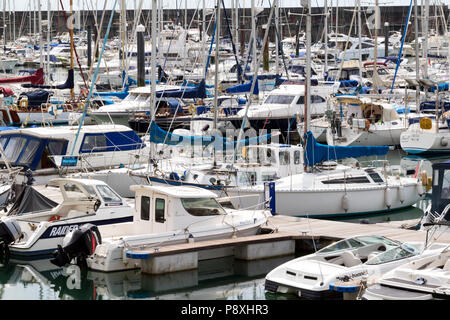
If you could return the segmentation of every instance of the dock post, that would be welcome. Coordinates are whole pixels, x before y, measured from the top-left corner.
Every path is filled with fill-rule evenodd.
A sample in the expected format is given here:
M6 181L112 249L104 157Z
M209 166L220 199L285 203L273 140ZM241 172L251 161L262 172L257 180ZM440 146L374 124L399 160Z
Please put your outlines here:
M266 182L264 185L264 200L266 208L270 209L273 216L276 212L275 192L275 182Z
M137 66L137 83L138 87L142 87L145 86L145 45L144 36L145 28L143 25L139 25L136 29L137 37L137 49L138 53Z

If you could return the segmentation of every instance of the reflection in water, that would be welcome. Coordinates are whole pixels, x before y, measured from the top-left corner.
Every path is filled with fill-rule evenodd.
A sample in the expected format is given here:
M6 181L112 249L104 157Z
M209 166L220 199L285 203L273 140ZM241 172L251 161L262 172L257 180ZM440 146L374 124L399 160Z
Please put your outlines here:
M236 260L232 256L223 258L200 261L197 270L186 271L157 276L144 274L137 270L132 270L120 272L106 273L84 270L75 265L59 268L50 263L48 259L25 262L12 261L0 268L0 299L5 300L15 299L22 300L95 300L128 299L205 300L224 299L241 299L256 300L265 299L264 284L264 277L270 270L283 263L294 258L294 256L288 256L249 262Z

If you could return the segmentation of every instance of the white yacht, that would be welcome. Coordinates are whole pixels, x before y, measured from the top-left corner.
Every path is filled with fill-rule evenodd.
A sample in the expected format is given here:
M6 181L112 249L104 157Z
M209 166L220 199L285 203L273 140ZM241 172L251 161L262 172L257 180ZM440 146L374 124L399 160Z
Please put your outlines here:
M269 92L264 100L261 104L253 104L249 107L247 115L251 127L257 130L263 129L268 130L279 130L283 132L296 130L297 123L298 119L303 118L304 114L304 102L305 96L304 85L292 84L283 84L280 87ZM323 85L311 86L311 105L307 108L312 118L323 115L327 108L327 100L331 95L337 91L338 84L332 85ZM245 110L240 110L236 116L229 119L235 126L239 128L243 117L245 114ZM241 120L236 122L237 118Z
M266 291L282 293L295 293L301 297L309 299L320 299L334 297L342 297L342 292L333 291L333 286L337 283L353 282L367 278L375 279L403 264L413 261L417 261L420 257L429 256L445 247L445 244L434 244L427 248L426 253L422 252L425 243L418 242L403 243L379 236L358 236L336 242L312 254L294 259L279 266L267 274L265 285Z
M381 155L387 153L388 147L377 146L373 147L335 147L318 144L309 132L305 140L307 148L298 166L302 168L305 164L310 170L282 178L274 181L273 193L270 197L274 199L273 212L280 214L294 216L327 217L346 216L379 213L411 206L419 200L424 194L424 189L419 178L402 177L398 175L388 174L387 169L372 167L363 168L341 165L329 160L380 154ZM235 208L245 208L258 205L265 202L265 185L260 185L229 188L227 192L230 197L240 195L240 198L232 198L232 202Z
M345 146L367 146L384 145L395 146L400 145L400 135L408 129L409 125L409 120L405 114L398 114L392 104L383 102L373 101L367 98L361 98L341 96L335 98L335 102L336 106L333 113L330 117L326 135L328 145Z

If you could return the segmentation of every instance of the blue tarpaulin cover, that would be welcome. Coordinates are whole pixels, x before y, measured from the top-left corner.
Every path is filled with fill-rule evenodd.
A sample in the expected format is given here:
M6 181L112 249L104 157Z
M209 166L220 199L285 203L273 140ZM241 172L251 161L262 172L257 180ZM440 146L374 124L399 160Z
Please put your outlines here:
M306 145L304 158L306 166L311 166L324 161L335 160L347 158L354 158L377 155L384 156L388 152L389 148L388 146L329 146L318 143L310 131L305 136Z

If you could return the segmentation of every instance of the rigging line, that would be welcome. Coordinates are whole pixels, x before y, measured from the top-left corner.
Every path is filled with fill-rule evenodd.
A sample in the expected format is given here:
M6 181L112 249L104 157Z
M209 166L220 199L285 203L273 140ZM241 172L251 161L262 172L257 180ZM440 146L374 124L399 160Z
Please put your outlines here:
M87 108L89 104L94 90L94 86L98 76L100 66L106 46L106 43L108 39L115 11L116 3L117 5L117 0L115 0L111 13L111 14L109 22L104 39L103 44L102 50L100 54L96 70L94 74L93 82L92 80L91 83L91 88L90 88L88 96L86 100L83 112L77 132L76 136L72 150L71 154L72 156L75 150L76 143L78 139L80 131L85 119ZM60 0L60 1L62 5L62 0Z
M79 62L79 57L75 46L73 47L74 51L78 65L79 66L81 75L86 89L88 89L88 87L83 71L80 61ZM63 5L62 0L60 0L60 2L62 9L63 14L66 21L66 25L68 22L68 18ZM74 28L73 24L71 27Z

